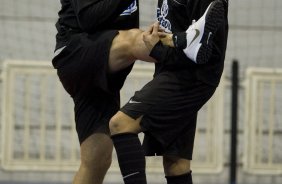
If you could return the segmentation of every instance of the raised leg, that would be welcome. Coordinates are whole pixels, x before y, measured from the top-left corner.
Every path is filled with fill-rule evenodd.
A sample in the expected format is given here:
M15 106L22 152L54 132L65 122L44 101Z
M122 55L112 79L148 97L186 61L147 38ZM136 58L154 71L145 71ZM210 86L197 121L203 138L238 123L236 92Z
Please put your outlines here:
M120 70L129 66L133 63L138 59L139 60L150 62L156 62L156 60L149 56L150 52L148 48L145 45L143 38L144 31L143 31L139 29L133 29L129 30L125 30L119 31L119 33L114 39L112 43L112 46L110 50L109 65L109 69L111 72L115 72Z

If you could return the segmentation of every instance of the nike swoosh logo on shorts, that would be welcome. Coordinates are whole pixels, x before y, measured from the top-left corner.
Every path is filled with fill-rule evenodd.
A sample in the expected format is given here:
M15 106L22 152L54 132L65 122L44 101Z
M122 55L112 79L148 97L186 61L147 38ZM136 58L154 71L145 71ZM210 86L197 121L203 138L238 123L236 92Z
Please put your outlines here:
M197 29L193 29L197 32L196 33L193 39L190 43L189 46L195 41L200 34L200 31Z

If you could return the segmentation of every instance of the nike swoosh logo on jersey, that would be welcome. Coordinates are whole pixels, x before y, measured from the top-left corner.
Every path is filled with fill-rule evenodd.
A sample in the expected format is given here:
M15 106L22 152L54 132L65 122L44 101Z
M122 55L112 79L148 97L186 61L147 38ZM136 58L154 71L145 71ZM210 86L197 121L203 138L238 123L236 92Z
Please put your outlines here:
M131 99L129 101L130 104L138 104L143 102L141 102L135 101Z
M200 34L200 31L197 29L193 29L197 32L196 33L194 37L190 43L189 46L195 41Z

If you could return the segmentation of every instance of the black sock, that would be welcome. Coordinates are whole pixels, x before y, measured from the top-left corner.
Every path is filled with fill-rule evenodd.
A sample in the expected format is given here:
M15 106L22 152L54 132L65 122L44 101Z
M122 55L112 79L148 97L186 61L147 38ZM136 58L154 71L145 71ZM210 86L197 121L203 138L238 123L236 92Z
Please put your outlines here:
M191 172L188 173L176 176L166 176L167 184L193 184Z
M122 174L123 178L125 184L146 184L145 165L145 158L143 149L142 149L140 141L137 134L129 133L126 133L122 134L118 134L111 137L113 141L114 146L116 150L120 169Z

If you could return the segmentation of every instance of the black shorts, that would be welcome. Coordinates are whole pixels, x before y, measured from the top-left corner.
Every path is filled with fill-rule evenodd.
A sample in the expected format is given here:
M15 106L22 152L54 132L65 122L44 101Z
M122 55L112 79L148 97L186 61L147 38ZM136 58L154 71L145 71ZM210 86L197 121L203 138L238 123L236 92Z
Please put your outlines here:
M213 94L216 87L206 84L193 77L189 71L167 71L159 74L139 91L135 92L134 96L129 101L121 110L121 111L135 119L143 115L141 125L144 130L145 136L143 144L147 156L156 155L172 155L191 160L192 156L196 125L197 113L202 106L208 101ZM190 75L192 77L186 77Z
M54 57L52 61L54 68L56 68L58 76L63 86L73 99L75 104L75 117L76 127L80 143L81 143L89 136L95 132L101 132L109 134L108 124L110 119L120 108L120 97L119 92L124 82L126 77L131 70L132 66L114 74L108 74L108 62L111 45L114 38L119 32L116 30L111 30L90 34L83 33L72 35L69 43L58 55Z

